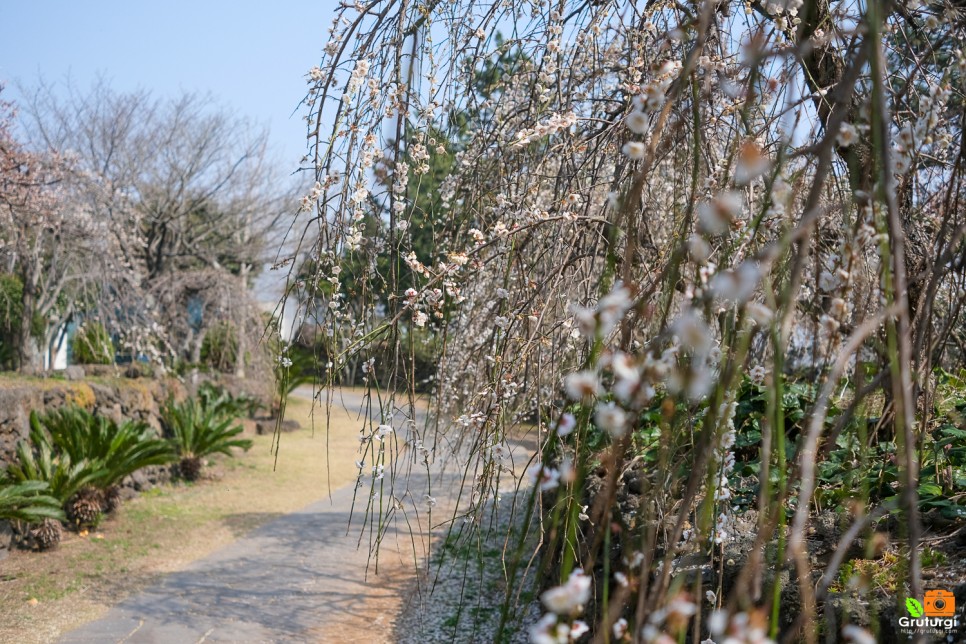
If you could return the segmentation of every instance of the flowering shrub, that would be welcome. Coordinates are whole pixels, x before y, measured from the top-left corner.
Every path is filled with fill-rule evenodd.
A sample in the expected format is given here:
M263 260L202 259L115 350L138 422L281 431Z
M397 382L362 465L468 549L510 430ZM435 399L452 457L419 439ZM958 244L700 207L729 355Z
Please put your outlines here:
M363 436L360 478L378 498L377 480L403 461L379 439L376 426L414 418L412 374L399 367L415 348L416 329L437 335L439 354L432 398L439 428L414 428L407 439L423 461L452 444L471 454L473 465L459 514L479 528L501 476L511 473L503 458L511 432L535 418L539 447L527 474L531 514L540 524L545 616L530 630L534 642L570 641L592 631L599 639L647 641L765 641L800 636L815 642L814 622L852 540L892 527L908 557L903 593L922 596L920 468L928 464L921 441L933 418L934 367L960 368L963 291L961 109L963 57L959 10L918 4L772 2L397 4L378 1L367 6L344 3L332 23L322 63L308 72L308 134L316 186L302 201L299 248L289 292L332 343L324 380L333 384L354 360L368 361L375 346L393 353L370 376L382 406ZM892 444L891 477L881 489L822 480L842 443L855 449L854 470L869 476L881 442ZM848 526L824 570L805 539L838 484L836 503ZM508 584L532 553L508 552ZM371 503L367 509L387 519L398 505ZM862 642L867 632L852 625L841 636ZM707 574L688 573L684 562L698 559Z

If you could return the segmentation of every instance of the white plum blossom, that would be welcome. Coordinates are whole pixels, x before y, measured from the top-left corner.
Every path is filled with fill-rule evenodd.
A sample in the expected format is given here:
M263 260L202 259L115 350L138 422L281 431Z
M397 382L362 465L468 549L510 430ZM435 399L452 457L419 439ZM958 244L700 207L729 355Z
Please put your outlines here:
M627 633L628 627L628 623L626 619L622 617L617 620L613 625L612 630L615 638L619 640L623 639Z
M558 622L557 616L552 613L547 613L535 624L529 630L531 644L568 644L576 640L589 630L583 622L575 621L573 625L569 625L564 622ZM584 628L579 628L577 624L581 624Z
M578 307L574 310L574 317L580 334L588 340L593 340L596 336L598 324L597 315L596 311L592 308Z
M767 156L763 154L757 143L750 141L746 141L740 148L735 170L734 178L736 185L746 185L769 169L770 162Z
M594 371L590 370L585 370L568 375L564 381L564 388L567 395L571 400L580 401L593 398L598 394L600 387L600 382L598 374Z
M837 133L836 140L837 144L841 147L850 147L857 139L858 134L856 128L851 123L843 122L840 126L839 132Z
M701 355L706 355L711 348L712 344L711 330L701 316L696 313L690 308L681 313L671 326L673 331L683 347L689 348Z
M612 401L605 403L598 403L595 412L595 424L614 438L618 438L626 434L627 413Z
M693 261L699 264L705 264L709 259L711 255L711 246L704 238L698 235L691 235L688 241L688 249L689 255Z
M730 534L731 525L730 518L722 512L718 517L715 528L714 543L720 545L729 539L731 535Z
M561 415L557 425L557 434L560 438L566 436L572 433L576 427L577 423L576 418L570 413L568 412Z
M745 309L748 316L753 322L759 326L767 326L773 320L773 312L765 305L758 302L750 302L746 305Z
M728 231L741 214L744 206L744 200L741 194L735 191L721 193L712 200L704 202L698 206L697 213L701 231L709 235L722 235Z
M754 383L759 385L763 383L767 375L767 371L763 365L757 365L749 371L749 377Z
M552 588L541 594L541 601L548 610L560 616L572 616L580 613L590 598L591 578L584 573L582 569L576 568L570 575L567 581L563 585Z
M555 468L548 467L538 461L527 469L528 476L533 484L538 485L541 491L549 491L558 487L561 476L560 472Z
M631 131L637 134L645 134L650 126L650 119L647 115L640 111L635 110L629 113L625 120L626 127Z
M615 377L615 381L613 387L613 392L617 399L626 404L631 402L641 385L641 375L639 370L632 362L629 356L623 352L618 351L612 356L610 365Z
M819 288L825 292L831 292L837 289L840 285L841 281L837 273L827 270L823 270L819 276Z
M622 148L622 153L632 160L641 160L645 157L647 149L644 143L635 141L626 142Z
M571 626L570 633L570 637L572 641L576 641L589 632L589 627L583 620L574 620Z
M708 618L708 627L712 636L719 636L725 633L728 623L728 616L727 611L719 609L719 610L712 611Z
M630 290L618 282L610 292L599 301L597 308L603 335L609 334L612 329L618 324L633 304L630 294Z
M761 278L761 272L760 265L753 261L744 261L734 270L720 271L713 276L709 284L709 288L713 295L723 300L733 303L741 303L747 301L753 294Z

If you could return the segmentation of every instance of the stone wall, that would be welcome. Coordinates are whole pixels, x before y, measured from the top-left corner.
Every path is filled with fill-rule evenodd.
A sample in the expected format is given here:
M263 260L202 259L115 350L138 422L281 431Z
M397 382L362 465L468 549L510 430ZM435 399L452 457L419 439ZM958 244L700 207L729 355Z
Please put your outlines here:
M144 421L156 429L160 429L159 410L170 395L181 401L187 394L186 386L175 379L133 378L110 376L88 376L81 380L0 375L0 467L14 459L16 443L29 435L29 417L31 411L43 412L69 404L76 404L96 413L118 420L133 419Z

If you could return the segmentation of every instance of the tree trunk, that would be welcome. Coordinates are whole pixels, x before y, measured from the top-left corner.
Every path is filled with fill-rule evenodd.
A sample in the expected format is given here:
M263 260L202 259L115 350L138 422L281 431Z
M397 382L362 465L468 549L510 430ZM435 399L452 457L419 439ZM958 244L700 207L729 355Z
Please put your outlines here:
M245 362L248 351L248 322L244 310L238 314L239 325L237 325L236 336L237 341L236 348L234 375L239 378L244 378L246 373L246 366ZM239 270L240 293L244 293L247 289L247 281L251 266L246 263L242 263ZM243 301L240 297L238 301Z
M38 301L36 290L37 277L32 269L23 275L23 289L21 301L22 307L22 313L17 340L17 346L18 370L25 371L37 366L37 361L40 354L32 333L33 321L37 311Z
M190 360L191 364L196 365L200 364L201 360L201 352L203 341L203 334L199 331L193 331L189 342Z

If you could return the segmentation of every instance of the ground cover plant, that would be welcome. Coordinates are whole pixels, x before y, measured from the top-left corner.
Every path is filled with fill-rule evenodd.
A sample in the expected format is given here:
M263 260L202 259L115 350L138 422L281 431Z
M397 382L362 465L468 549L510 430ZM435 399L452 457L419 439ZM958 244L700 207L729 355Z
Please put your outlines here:
M922 577L934 545L963 525L965 427L962 416L964 245L962 122L965 18L959 5L917 2L645 2L405 3L377 0L339 7L320 63L308 71L307 118L315 187L304 197L296 226L289 293L327 350L318 370L329 384L361 369L382 413L362 435L360 480L377 493L361 500L376 541L383 522L398 517L400 503L383 501L409 476L421 476L423 459L385 448L393 430L414 417L415 357L432 348L434 421L407 433L410 448L428 460L454 447L471 454L460 517L485 530L487 504L505 471L506 437L518 423L537 421L541 432L527 514L543 536L536 554L520 538L504 558L510 586L523 566L539 566L545 588L533 641L646 641L887 640L897 636L897 613L935 587ZM840 601L851 593L872 606L861 616ZM502 638L514 606L511 588L495 639Z

